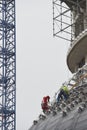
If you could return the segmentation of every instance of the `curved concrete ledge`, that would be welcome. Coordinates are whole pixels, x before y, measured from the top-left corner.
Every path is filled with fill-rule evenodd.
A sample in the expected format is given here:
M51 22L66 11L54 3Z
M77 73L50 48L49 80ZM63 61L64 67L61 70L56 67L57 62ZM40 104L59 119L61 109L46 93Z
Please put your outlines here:
M68 67L73 74L75 72L75 68L78 64L87 54L87 30L86 30L82 32L73 42L71 46L68 51L67 59L67 63Z

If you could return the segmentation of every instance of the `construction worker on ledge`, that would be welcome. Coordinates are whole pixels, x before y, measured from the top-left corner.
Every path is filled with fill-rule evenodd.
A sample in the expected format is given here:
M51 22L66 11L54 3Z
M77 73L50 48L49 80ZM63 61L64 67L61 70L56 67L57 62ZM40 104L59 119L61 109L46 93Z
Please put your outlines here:
M60 91L57 98L57 103L61 102L60 101L61 98L61 100L64 99L66 101L68 99L69 95L69 91L68 87L63 84L63 85L60 89Z
M49 103L50 97L49 96L45 96L45 98L44 96L41 104L42 109L44 113L48 112L50 108Z

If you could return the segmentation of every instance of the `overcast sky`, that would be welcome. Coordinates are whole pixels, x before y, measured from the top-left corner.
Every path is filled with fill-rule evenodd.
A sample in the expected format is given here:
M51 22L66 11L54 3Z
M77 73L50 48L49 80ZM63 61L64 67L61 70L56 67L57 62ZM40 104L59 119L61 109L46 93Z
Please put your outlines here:
M38 118L38 117L41 111L41 101L43 97L43 96L48 95L50 96L52 101L54 94L57 90L58 90L62 83L68 79L70 74L69 73L66 62L66 58L68 47L69 44L65 41L58 38L53 38L53 34L52 25L53 22L52 17L52 0L16 0L16 28L17 34L16 32L17 42L17 130L28 130L28 129L32 124L33 120L39 119Z

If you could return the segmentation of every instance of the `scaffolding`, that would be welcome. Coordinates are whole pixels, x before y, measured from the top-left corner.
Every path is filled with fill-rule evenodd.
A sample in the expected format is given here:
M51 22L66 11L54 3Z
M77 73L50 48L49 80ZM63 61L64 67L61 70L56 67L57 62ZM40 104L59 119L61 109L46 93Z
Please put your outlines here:
M53 0L53 36L59 37L68 41L72 42L81 32L87 28L87 0Z
M15 0L0 0L0 130L16 130L16 40L15 19Z

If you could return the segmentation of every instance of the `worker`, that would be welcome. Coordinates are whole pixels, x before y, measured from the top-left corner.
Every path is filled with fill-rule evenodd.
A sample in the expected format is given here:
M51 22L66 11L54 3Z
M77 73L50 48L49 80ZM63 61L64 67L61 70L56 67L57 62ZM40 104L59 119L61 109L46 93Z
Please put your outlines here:
M63 85L60 89L60 91L57 98L57 102L61 101L59 100L61 99L62 101L63 97L66 101L68 99L69 95L69 91L68 87L63 84Z
M49 96L45 96L45 98L44 96L41 104L42 109L44 113L48 111L49 111L50 108L49 103L50 97Z

